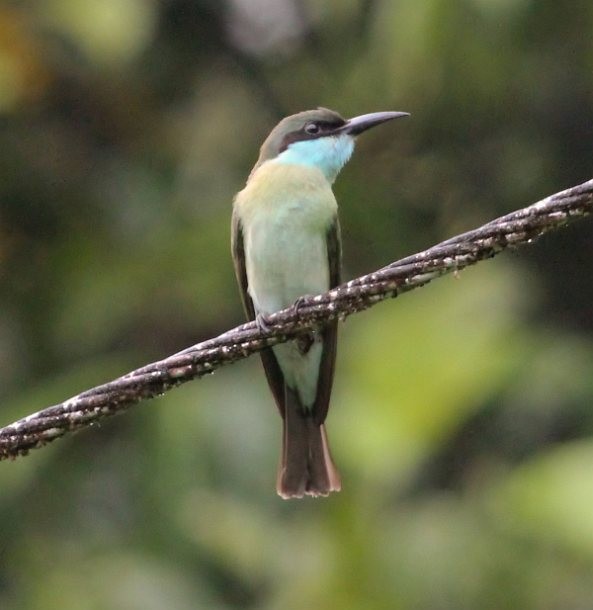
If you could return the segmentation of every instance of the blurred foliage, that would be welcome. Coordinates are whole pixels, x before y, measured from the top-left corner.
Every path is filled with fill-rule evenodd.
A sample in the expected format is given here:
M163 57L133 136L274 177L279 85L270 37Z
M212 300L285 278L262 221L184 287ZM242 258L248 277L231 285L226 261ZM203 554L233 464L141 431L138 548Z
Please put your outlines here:
M231 199L243 184L265 135L280 116L321 104L348 115L391 109L411 111L412 118L362 137L356 155L336 184L343 226L346 278L367 271L591 176L593 129L593 3L544 0L215 0L1 0L0 5L0 393L3 424L219 332L242 320L228 248ZM344 492L325 500L284 503L273 494L281 427L256 358L235 365L109 422L0 467L0 608L8 610L183 610L192 608L507 609L575 610L593 607L593 308L591 223L584 222L528 248L444 280L349 320L342 328L336 387L328 427L343 476Z

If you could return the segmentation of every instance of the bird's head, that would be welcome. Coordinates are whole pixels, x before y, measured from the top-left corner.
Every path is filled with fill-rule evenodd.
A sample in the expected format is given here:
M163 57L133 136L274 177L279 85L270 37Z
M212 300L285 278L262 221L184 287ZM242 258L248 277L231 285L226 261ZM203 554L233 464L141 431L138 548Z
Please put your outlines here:
M253 172L266 161L274 161L278 163L297 164L316 167L321 170L329 181L333 182L341 169L351 156L354 149L355 137L372 127L391 120L410 115L404 112L379 112L362 115L346 120L336 112L325 108L318 108L289 116L280 121L265 140L260 150L260 155Z

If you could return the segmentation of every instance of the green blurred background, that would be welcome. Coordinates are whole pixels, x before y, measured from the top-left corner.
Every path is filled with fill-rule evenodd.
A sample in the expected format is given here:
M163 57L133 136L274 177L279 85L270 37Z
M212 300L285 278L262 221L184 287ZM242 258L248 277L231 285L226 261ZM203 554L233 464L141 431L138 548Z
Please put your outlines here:
M0 410L3 424L218 333L243 320L229 253L231 197L244 183L263 138L281 116L322 104L349 116L379 110L406 110L414 116L366 134L335 187L341 210L347 279L593 176L593 3L589 0L329 0L1 0L0 7ZM342 326L336 385L328 424L335 456L343 475L343 492L327 499L285 503L273 493L281 427L257 358L247 360L19 460L0 464L0 609L5 610L133 610L357 608L408 610L508 609L581 610L593 609L593 291L591 222L585 221L539 242L351 318Z

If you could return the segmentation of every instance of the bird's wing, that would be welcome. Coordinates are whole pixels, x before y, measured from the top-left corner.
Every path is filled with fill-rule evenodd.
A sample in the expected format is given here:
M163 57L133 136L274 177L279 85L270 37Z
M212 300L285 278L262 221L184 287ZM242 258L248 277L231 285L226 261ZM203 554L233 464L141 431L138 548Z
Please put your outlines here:
M242 224L238 213L233 209L231 232L231 248L236 278L239 286L243 306L247 319L251 320L255 319L255 312L253 303L248 292L248 285L245 256Z
M242 224L238 213L234 209L232 217L231 246L235 272L245 313L248 320L255 320L255 308L248 291L248 285L245 256ZM285 406L285 390L284 377L276 358L271 348L265 348L260 354L268 383L280 413L284 418Z
M323 345L317 388L317 392L313 410L315 421L319 424L323 423L327 415L334 375L337 345L337 330L338 320L336 319L328 324L322 331ZM327 250L329 269L330 289L338 286L341 282L341 240L339 220L336 216L326 235Z

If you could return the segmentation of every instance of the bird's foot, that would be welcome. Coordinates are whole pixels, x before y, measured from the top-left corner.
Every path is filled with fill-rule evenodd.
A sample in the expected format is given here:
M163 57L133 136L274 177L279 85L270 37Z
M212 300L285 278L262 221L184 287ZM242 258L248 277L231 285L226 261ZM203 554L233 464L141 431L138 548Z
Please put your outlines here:
M259 330L265 333L269 333L272 329L272 325L269 319L269 317L262 313L258 313L256 316L255 321Z
M295 314L299 315L299 310L306 302L306 301L312 297L312 295L305 295L298 297L292 306L292 310L293 310Z

